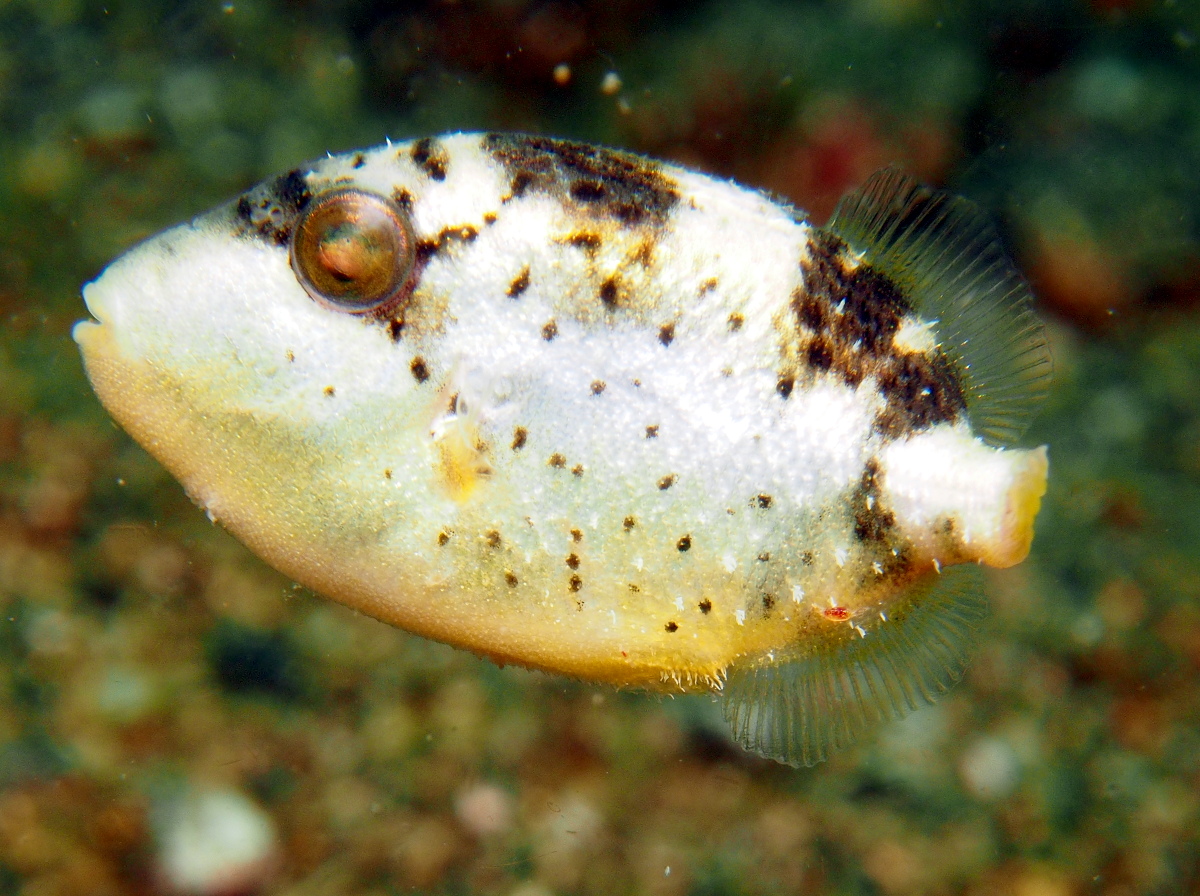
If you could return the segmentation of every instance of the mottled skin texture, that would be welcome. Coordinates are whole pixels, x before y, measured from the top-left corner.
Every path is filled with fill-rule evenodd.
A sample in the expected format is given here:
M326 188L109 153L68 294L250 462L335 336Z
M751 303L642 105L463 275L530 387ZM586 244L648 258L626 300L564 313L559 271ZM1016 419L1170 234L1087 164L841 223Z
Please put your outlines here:
M569 142L508 135L455 135L334 157L267 182L228 205L132 250L85 292L95 322L76 330L92 382L113 415L181 480L198 503L277 568L331 597L410 630L504 661L620 684L672 689L717 687L732 666L783 661L815 640L865 636L903 613L909 586L941 565L974 560L1005 567L1025 557L1045 477L1045 451L1001 450L972 438L960 372L893 282L794 211L749 190L639 157ZM351 186L391 198L406 216L417 243L413 271L400 295L367 315L351 316L315 303L295 280L287 253L292 230L314 196Z

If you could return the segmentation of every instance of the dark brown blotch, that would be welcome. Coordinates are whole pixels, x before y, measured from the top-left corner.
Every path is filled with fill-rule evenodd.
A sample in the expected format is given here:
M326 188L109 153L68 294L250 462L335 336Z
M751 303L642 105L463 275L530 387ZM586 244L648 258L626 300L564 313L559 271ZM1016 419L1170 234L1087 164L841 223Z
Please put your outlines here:
M541 334L543 339L548 342L553 340L558 334L558 327L556 321L551 320L544 324L541 330Z
M502 540L500 533L496 530L488 530L485 534L484 539L487 547L494 549L500 547Z
M880 390L888 405L876 419L876 429L883 434L894 438L941 423L953 423L966 408L961 376L953 362L943 354L914 354L896 356L878 375Z
M660 427L656 424L646 426L645 431L645 439L654 439L658 437Z
M419 383L424 383L429 379L430 375L426 363L420 356L414 358L410 364L410 370L415 380Z
M565 560L566 565L573 570L578 570L581 562L579 556L574 553L569 554Z
M518 426L513 429L513 438L511 444L511 448L515 451L519 450L525 446L527 440L528 432L525 427Z
M692 545L692 540L690 535L684 535L677 540L676 547L679 552L685 552L689 551Z
M670 621L665 624L664 628L667 632L672 633L676 632L679 628L678 624L674 621Z
M592 203L604 200L607 196L607 192L603 183L599 181L582 179L572 182L569 189L571 198L581 203Z
M492 133L483 138L483 147L509 171L512 196L520 197L531 191L544 192L574 203L580 211L594 216L614 219L626 227L643 224L662 225L680 197L676 183L663 173L658 163L632 154L576 142L537 136Z
M706 598L699 602L698 607L701 612L706 615L712 610L712 604L710 600Z
M602 380L594 380L590 385L590 391L592 395L601 395L606 389L606 383Z
M553 453L548 460L548 466L558 469L565 469L567 461L565 457L559 453Z
M765 493L761 493L756 496L755 501L760 509L769 509L773 503L773 497L770 495Z
M660 326L658 338L661 344L665 347L669 346L674 341L675 335L675 323L670 323Z
M672 485L676 482L677 476L674 474L669 474L660 478L657 483L658 490L666 490L672 487Z
M818 335L811 340L806 350L806 360L809 368L819 371L827 371L833 366L833 350L826 337Z
M582 588L583 582L582 578L578 574L570 576L568 582L569 590L573 593L579 592Z
M852 388L873 377L887 406L876 420L876 431L893 439L939 423L955 421L966 409L962 373L943 352L898 352L893 339L905 316L912 312L911 303L897 284L871 264L850 259L846 245L836 235L814 230L807 257L802 265L802 287L792 295L791 308L797 325L798 361L810 371L832 373Z
M631 531L637 524L635 516L627 515L623 520L622 526L626 532Z

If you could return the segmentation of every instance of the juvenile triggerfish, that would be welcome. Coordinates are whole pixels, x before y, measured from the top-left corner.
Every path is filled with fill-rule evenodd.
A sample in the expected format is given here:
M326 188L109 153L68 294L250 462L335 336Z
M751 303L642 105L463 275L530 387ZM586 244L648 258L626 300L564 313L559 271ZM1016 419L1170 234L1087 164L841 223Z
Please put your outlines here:
M450 135L329 157L269 180L221 207L136 246L83 290L92 319L74 328L93 387L114 418L181 481L196 503L279 571L327 596L394 625L506 663L660 692L701 691L719 695L735 738L748 749L790 764L813 764L867 727L934 699L963 673L969 640L986 607L978 587L948 569L956 564L1009 567L1026 557L1047 474L1047 450L1012 448L1047 388L1051 359L1027 289L977 207L887 169L844 198L824 228L793 207L738 185L620 151L542 137L491 133Z

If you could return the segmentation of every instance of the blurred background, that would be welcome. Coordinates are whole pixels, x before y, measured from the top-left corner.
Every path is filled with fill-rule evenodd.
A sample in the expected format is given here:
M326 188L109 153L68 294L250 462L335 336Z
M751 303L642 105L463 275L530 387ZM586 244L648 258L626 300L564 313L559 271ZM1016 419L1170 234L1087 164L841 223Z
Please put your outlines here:
M853 0L846 2L631 0L203 0L0 0L0 895L117 894L664 894L943 894L1051 896L1200 893L1200 3L1189 0ZM326 153L452 129L520 129L606 143L672 159L775 192L824 219L841 193L889 162L974 199L992 211L1050 326L1057 384L1026 443L1050 443L1051 481L1030 560L988 580L993 609L964 682L943 701L810 769L788 769L732 747L712 701L629 694L493 665L388 628L293 587L206 520L170 478L110 422L88 388L68 330L83 313L78 287L134 241L220 202L257 180Z

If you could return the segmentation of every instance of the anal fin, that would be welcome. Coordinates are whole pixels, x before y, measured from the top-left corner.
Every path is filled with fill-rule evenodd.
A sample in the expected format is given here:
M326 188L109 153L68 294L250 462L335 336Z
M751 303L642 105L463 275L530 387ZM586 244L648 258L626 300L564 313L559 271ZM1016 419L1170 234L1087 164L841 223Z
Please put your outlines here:
M816 639L789 656L730 669L722 697L724 714L735 739L746 749L786 764L811 766L825 759L832 750L846 745L868 729L937 700L963 675L975 630L988 612L976 566L957 566L932 576L899 599L886 616L859 625L865 634L848 625L841 626L834 637Z

